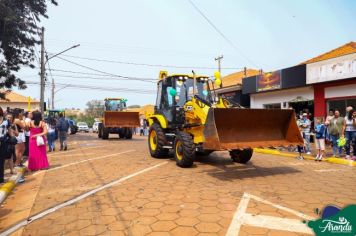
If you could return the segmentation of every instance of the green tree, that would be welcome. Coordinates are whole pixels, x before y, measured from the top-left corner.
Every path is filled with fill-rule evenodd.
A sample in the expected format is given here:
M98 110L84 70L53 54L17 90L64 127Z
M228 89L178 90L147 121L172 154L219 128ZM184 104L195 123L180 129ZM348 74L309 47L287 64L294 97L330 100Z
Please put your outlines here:
M42 17L48 18L47 13L47 2L57 5L57 0L0 0L0 88L4 88L11 89L14 85L24 90L26 87L25 82L14 74L19 71L22 66L29 66L30 68L34 68L33 64L35 55L34 46L39 43L39 37L40 27L37 25Z
M140 108L142 106L138 105L132 105L128 106L128 108Z
M92 100L88 102L87 101L86 107L87 105L86 111L86 115L94 118L98 118L101 117L105 109L105 106L103 101L101 100Z

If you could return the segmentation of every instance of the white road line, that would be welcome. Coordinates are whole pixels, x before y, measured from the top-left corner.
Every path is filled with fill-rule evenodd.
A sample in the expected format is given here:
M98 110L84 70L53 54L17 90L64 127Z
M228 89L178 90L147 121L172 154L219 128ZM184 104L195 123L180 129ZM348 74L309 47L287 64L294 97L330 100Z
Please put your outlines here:
M18 223L5 231L3 231L0 235L1 236L9 235L21 228L33 222L34 221L44 217L45 216L58 210L65 207L75 203L96 193L100 191L111 187L117 184L121 183L138 175L142 174L151 170L159 167L168 163L167 161L161 163L154 166L149 167L134 173L116 180L104 185L85 193L74 198L63 203L48 209L29 218Z
M342 171L342 169L318 169L313 171L320 172L333 172Z
M306 225L301 222L302 219L310 220L315 219L311 217L300 212L294 210L271 202L250 194L244 193L240 202L234 214L233 218L227 231L226 236L238 236L239 232L242 225L247 225L277 230L281 230L293 232L312 233ZM246 213L246 212L250 199L253 199L259 202L270 205L276 208L293 214L301 218L299 221L294 219L283 218L270 216L258 215L257 216Z
M61 166L46 170L35 172L37 173L32 174L32 176L34 176L40 174L44 172L48 172L56 170L70 166L86 162L90 161L97 160L110 157L127 153L136 151L134 150L127 150L127 151L111 154L94 158L87 159L80 161L71 163Z
M231 223L227 231L226 236L236 236L240 230L240 228L242 224L242 218L246 211L250 198L249 194L248 193L244 193L240 202L234 215Z
M286 231L302 233L309 234L313 234L313 231L304 224L301 220L293 219L282 218L278 217L263 215L253 215L246 213L243 217L243 224L246 225L257 227L267 228L269 229Z
M309 220L313 220L314 218L304 214L298 211L296 211L292 209L279 205L263 199L259 197L252 195L250 195L251 198L258 201L263 203L266 204L271 205L276 208L293 214L303 219Z
M69 155L65 154L64 154L60 156L61 158L64 157L81 156L86 155L91 155L96 153L91 152L93 153L86 153L82 154L84 153L72 154L67 154ZM49 157L51 157L50 155Z
M107 146L111 146L109 145L102 145L100 146L95 146L84 148L78 148L71 150L65 151L53 153L54 154L49 155L50 157L60 155L67 155L65 154L70 153L76 151L80 151L94 148L98 148Z

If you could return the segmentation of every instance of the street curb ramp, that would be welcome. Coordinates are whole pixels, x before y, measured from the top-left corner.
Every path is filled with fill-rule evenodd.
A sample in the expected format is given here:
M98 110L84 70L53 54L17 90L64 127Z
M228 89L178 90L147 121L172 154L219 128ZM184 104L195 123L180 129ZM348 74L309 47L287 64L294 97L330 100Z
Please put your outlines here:
M16 175L12 175L8 181L0 187L0 204L2 204L8 195L9 195L16 185L21 177L23 177L23 176L25 172L25 168L19 168L18 170L17 168L17 173Z

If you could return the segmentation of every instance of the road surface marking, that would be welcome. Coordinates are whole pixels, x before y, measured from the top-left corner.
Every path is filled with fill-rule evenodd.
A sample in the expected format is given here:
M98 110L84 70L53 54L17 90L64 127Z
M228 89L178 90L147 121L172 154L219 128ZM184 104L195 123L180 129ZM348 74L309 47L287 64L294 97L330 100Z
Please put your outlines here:
M242 218L246 211L250 198L249 194L248 193L244 193L240 202L234 215L231 223L226 234L226 236L235 236L239 234L240 228L242 224Z
M318 169L313 171L320 172L333 172L342 171L342 169Z
M261 202L265 204L271 205L276 208L290 213L295 215L303 219L311 220L315 219L314 218L304 214L298 211L282 206L271 202L263 199L259 197L249 194L250 198L251 198L257 201Z
M111 146L109 145L104 145L100 146L96 146L84 148L80 148L66 151L58 152L54 153L48 156L52 156L50 157L54 156L61 155L67 155L65 154L70 153L76 151L81 151L94 148L98 148L106 146Z
M81 200L86 198L100 191L121 183L127 180L144 173L159 167L168 163L169 162L165 161L156 165L143 169L137 172L131 174L109 183L101 186L90 191L80 195L76 197L58 205L50 208L30 217L27 219L21 221L0 234L0 236L10 235L19 229L35 221L44 217L49 214L55 212L60 209L78 202Z
M271 202L250 194L244 193L240 202L234 214L233 218L229 227L227 231L226 236L235 236L239 234L240 229L242 225L249 225L249 226L266 228L276 230L282 230L286 231L313 234L312 230L307 227L307 225L303 224L301 220L303 219L312 220L313 218L300 212L294 210ZM269 216L261 215L253 215L246 212L248 204L251 198L259 202L270 205L276 208L293 214L301 218L300 220Z
M70 166L86 162L96 160L102 159L110 157L127 153L136 151L134 150L127 150L127 151L111 154L94 158L87 159L80 161L71 163L61 166L46 170L39 171L31 175L34 176L40 174L44 172L48 172L56 170Z
M243 224L249 226L266 228L276 230L295 232L309 234L313 234L312 230L305 225L301 220L293 219L282 218L273 216L261 215L254 215L246 213L243 216Z

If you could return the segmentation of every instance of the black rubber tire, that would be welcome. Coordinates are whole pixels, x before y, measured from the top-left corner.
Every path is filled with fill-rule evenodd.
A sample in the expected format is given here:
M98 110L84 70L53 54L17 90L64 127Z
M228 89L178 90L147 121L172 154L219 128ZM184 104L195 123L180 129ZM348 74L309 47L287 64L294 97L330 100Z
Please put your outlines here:
M76 130L74 126L71 126L70 129L70 134L72 135L76 133Z
M253 149L247 149L239 150L240 149L236 150L230 151L230 155L233 161L235 162L244 164L248 162L251 158L253 154Z
M125 129L123 128L119 130L118 134L120 139L126 138L125 137Z
M195 147L192 136L190 134L183 132L178 132L175 139L174 146L174 155L176 162L177 165L184 168L191 167L193 164L195 157ZM177 150L177 145L179 141L181 144L180 146L181 150ZM181 154L181 158L178 158L177 152Z
M98 126L98 138L102 138L102 130L103 126L100 122Z
M109 139L109 129L108 129L104 127L103 126L102 133L102 139L106 140Z
M132 129L130 128L126 128L125 137L127 139L132 139L132 134L133 136Z
M196 154L198 156L206 156L210 155L213 151L214 150L205 150L201 151L197 151Z
M167 157L169 153L169 149L166 149L162 147L166 144L166 139L164 131L160 126L159 124L155 123L154 124L150 126L149 130L148 139L148 143L150 154L152 157L157 158ZM154 131L156 132L156 142L157 146L155 150L152 150L150 142L151 132Z

